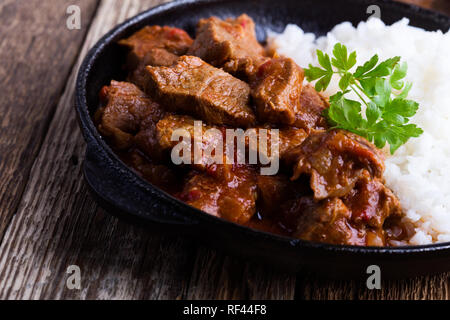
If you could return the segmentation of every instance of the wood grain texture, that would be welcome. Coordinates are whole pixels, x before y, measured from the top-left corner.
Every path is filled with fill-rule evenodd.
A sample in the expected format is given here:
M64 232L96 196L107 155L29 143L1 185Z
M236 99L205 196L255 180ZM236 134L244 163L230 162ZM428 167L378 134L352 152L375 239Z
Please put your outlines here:
M0 4L0 117L0 240L3 236L4 231L16 209L29 175L32 163L38 152L49 123L72 66L75 61L98 1L90 0L41 1L36 0L2 0ZM66 10L69 5L78 5L83 13L81 30L69 30L66 26Z
M306 280L301 293L303 299L310 300L347 300L351 299L366 300L450 300L450 273L431 276L427 276L401 280L390 280L382 281L380 290L369 290L364 282L358 281L344 281L330 280L314 278Z
M450 299L449 274L398 281L383 281L381 290L368 291L364 283L353 281L333 281L311 277L305 274L292 275L281 273L270 268L229 256L220 251L200 246L192 240L130 225L117 219L100 209L88 193L81 174L85 145L79 132L72 106L76 71L87 51L101 36L123 20L161 2L160 0L102 0L91 25L78 59L64 88L61 82L59 91L63 93L56 107L51 105L59 95L46 92L47 82L34 83L34 91L44 90L42 99L51 107L33 115L37 121L32 129L24 130L24 137L16 137L5 150L14 153L10 164L1 167L8 169L11 175L28 166L28 172L19 179L5 175L11 182L0 181L1 213L7 212L9 224L0 247L0 299L295 299ZM81 290L68 290L66 268L73 264L81 266ZM11 126L29 121L7 113L0 129L6 123ZM57 60L41 51L38 58L42 61ZM54 6L54 0L39 1L43 8ZM30 132L35 133L37 142L29 149ZM54 69L48 77L57 83L57 73ZM4 10L3 3L13 3L8 0L0 3L0 19ZM22 186L15 190L11 184L19 180ZM20 96L23 105L31 97ZM6 53L1 41L0 57ZM0 76L8 67L0 65ZM39 75L50 72L43 66ZM2 191L12 189L5 197ZM0 135L0 149L4 142ZM67 75L72 61L65 70ZM11 91L18 90L10 84ZM21 50L19 56L27 56ZM9 94L7 100L16 96Z
M217 250L201 247L198 252L196 257L189 287L187 293L187 299L211 299L230 300L241 299L285 300L294 298L296 277L292 275L273 270L269 267L247 262L236 258L230 257Z

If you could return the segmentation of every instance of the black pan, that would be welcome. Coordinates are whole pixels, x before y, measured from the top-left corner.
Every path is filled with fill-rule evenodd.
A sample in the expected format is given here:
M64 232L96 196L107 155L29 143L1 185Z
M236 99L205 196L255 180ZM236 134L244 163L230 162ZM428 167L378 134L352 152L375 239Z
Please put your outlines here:
M206 214L181 202L140 178L119 159L100 136L92 121L92 116L98 106L98 93L102 86L108 84L111 79L120 80L124 78L122 68L126 54L115 44L118 40L127 37L147 24L171 25L185 29L193 36L196 23L199 19L211 16L228 17L247 13L256 21L258 39L264 42L267 29L282 31L287 23L299 24L304 30L320 35L325 34L340 22L349 21L355 24L368 18L367 8L371 5L379 5L382 19L389 24L407 16L413 25L429 30L439 30L447 31L450 27L449 17L416 7L389 1L337 0L229 0L197 1L187 0L169 3L149 10L125 22L104 36L89 52L80 69L76 85L76 109L81 129L87 144L84 172L87 183L101 205L113 214L139 222L198 237L208 243L245 258L271 264L279 268L293 271L308 270L331 277L352 278L365 277L368 265L379 265L383 277L403 277L441 272L450 270L450 243L423 246L388 248L340 246L309 242L256 231Z

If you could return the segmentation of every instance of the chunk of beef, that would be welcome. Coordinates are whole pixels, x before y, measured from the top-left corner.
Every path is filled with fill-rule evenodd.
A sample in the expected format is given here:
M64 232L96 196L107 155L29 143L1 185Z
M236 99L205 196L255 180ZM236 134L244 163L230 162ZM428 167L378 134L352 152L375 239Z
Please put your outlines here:
M238 74L249 75L253 73L265 60L265 50L257 41L255 33L255 26L253 20L248 16L244 14L235 19L231 19L222 20L216 17L200 20L197 31L197 36L191 48L189 49L188 54L200 57L207 62L217 67L223 67L226 71L236 75Z
M304 76L303 71L291 58L274 58L261 65L251 81L251 94L256 107L256 113L259 120L275 124L281 124L292 125L296 120L296 116L300 110L300 98Z
M194 119L188 116L172 115L168 115L158 122L156 126L156 141L158 145L155 149L166 150L171 150L177 145L182 146L183 150L189 150L190 155L186 158L194 168L200 171L205 172L214 177L220 177L225 180L229 180L232 167L231 160L227 160L223 131L222 128L203 125L199 126L199 133L202 137L194 140L195 134ZM177 141L172 141L175 132L181 139ZM184 159L184 155L179 153L176 154ZM197 147L198 157L196 158L195 150Z
M165 165L157 164L154 163L137 149L132 149L127 152L122 154L121 153L121 158L126 164L134 169L145 179L151 183L167 192L173 193L178 191L179 183L179 175L172 169Z
M281 220L290 230L292 235L306 240L317 241L337 244L383 246L391 239L402 240L410 236L407 224L400 221L404 216L398 200L388 188L377 178L373 178L365 169L364 172L352 190L346 196L339 198L333 197L318 201L311 196L298 197L293 200L285 201L286 205L282 209Z
M326 100L320 93L316 91L314 87L308 84L303 87L300 96L300 102L297 109L295 117L294 126L299 128L303 128L309 132L312 130L316 130L325 129L328 127L326 119L322 115L324 110L330 106Z
M127 65L129 70L128 80L142 88L145 86L145 68L147 65L158 66L170 66L174 64L180 55L185 54L193 42L189 35L183 30L176 28L165 26L147 26L126 39L119 41L120 44L128 48L129 52Z
M307 185L299 181L290 181L289 177L283 174L277 174L279 175L269 176L260 175L257 177L258 197L258 207L262 216L266 217L278 217L280 214L280 205L311 193Z
M135 135L134 140L134 145L146 156L154 161L158 163L163 163L167 160L165 150L159 144L157 136L156 125L157 121L156 121L150 117L144 119L141 123L139 132Z
M252 125L255 121L254 113L249 106L249 86L244 82L219 69L212 67L197 57L182 56L174 67L147 67L148 75L146 90L150 95L155 96L168 108L174 111L190 114L211 124L220 124L245 127Z
M255 213L256 209L255 203L257 194L256 181L256 175L253 169L245 166L236 166L231 173L231 179L226 181L209 175L204 173L192 172L184 186L183 191L179 194L179 198L186 203L210 214L237 223L242 224L248 222Z
M382 176L384 169L383 157L382 153L366 140L354 134L341 130L313 132L303 143L300 147L294 149L290 156L296 161L293 180L305 174L309 177L314 196L292 201L283 214L294 235L303 239L339 244L383 246L391 239L400 240L406 238L409 234L405 224L398 222L404 215L397 197L382 183ZM386 232L386 220L392 225L389 229L394 231Z
M164 49L156 48L150 50L139 63L135 70L130 72L128 79L131 82L137 85L141 88L145 88L146 74L146 66L150 65L153 66L172 66L180 57Z
M377 178L373 179L367 171L365 170L352 191L343 198L344 203L352 210L352 222L357 225L364 224L374 228L382 228L385 221L388 217L401 217L403 213L400 203L396 196L383 184L381 180Z
M108 139L113 147L120 150L128 148L133 144L134 135L140 130L141 122L145 119L154 123L158 121L164 113L158 104L150 99L147 95L134 85L130 83L124 82L111 81L110 86L106 86L101 90L100 97L105 106L99 110L96 116L98 123L98 129L103 136Z
M319 93L309 84L302 86L304 76L303 71L292 59L280 57L272 59L261 65L256 73L251 78L251 94L256 105L257 116L259 120L277 124L285 124L304 129L308 131L323 129L328 128L326 120L322 115L324 110L330 106L325 98Z
M180 56L174 54L164 49L159 48L155 48L150 50L149 50L142 60L141 66L145 66L149 65L154 66L170 66L174 65ZM144 69L146 68L141 68Z
M284 159L289 156L290 152L297 147L301 145L308 135L303 129L291 128L286 128L282 129L279 129L279 137L280 141L279 148L280 159Z
M285 202L281 209L280 221L289 231L292 236L306 240L330 243L334 244L353 245L384 246L390 241L400 241L411 236L409 225L402 220L403 214L397 199L378 179L371 179L367 174L367 179L361 179L355 189L348 196L341 198L334 197L318 201L311 196L302 196ZM372 188L373 193L369 195L367 190Z
M286 227L290 229L292 236L302 239L317 242L345 245L365 245L365 233L361 232L350 224L351 212L341 199L337 198L331 198L316 202L313 197L301 197L287 203L283 208L284 222Z
M282 160L290 156L292 150L301 145L303 141L307 138L308 134L303 129L299 129L291 127L285 127L278 129L271 128L267 126L263 127L259 127L255 129L256 134L255 136L257 139L252 146L248 138L246 141L246 145L249 146L249 150L256 150L256 151L266 155L265 158L270 158L271 153L274 146L275 140L275 131L273 130L278 130L278 154L280 159ZM263 150L259 141L265 138L267 139L267 148ZM266 130L266 132L263 136L262 130Z
M291 150L290 159L295 159L294 168L293 181L304 174L310 176L310 184L316 200L333 197L340 197L349 193L354 187L356 183L361 177L365 170L369 173L372 178L381 178L384 170L384 156L378 149L364 138L343 130L333 130L311 133L301 146Z
M414 223L409 219L403 215L401 217L393 216L387 218L383 226L383 230L386 241L385 241L384 245L395 246L401 246L408 245L409 240L416 234ZM372 241L372 237L368 234L367 241L367 245L374 245L378 246L381 245L377 242Z
M130 50L128 63L131 70L135 69L153 49L160 49L177 56L184 55L192 44L194 42L184 30L166 26L147 26L134 34L130 37L119 41L119 44L126 47ZM158 61L154 59L159 55L165 60L166 60L161 50L158 54L153 54L153 58L146 58L150 60L153 59L156 65L165 65L164 61Z
M245 150L239 150L236 143L230 154L227 154L226 128L222 127L202 125L198 134L202 135L202 141L194 141L194 119L188 116L171 115L167 115L156 125L156 140L160 150L168 150L173 148L180 143L188 143L187 149L191 149L191 163L194 163L194 156L193 151L196 144L198 149L202 154L202 164L195 165L198 170L217 171L219 168L222 174L232 166L225 165L228 163L238 163L237 152L244 152L248 155L250 151L262 151L259 147L258 141L261 137L261 129L266 129L267 143L268 147L265 151L272 150L273 136L273 129L269 128L256 128L247 130L254 130L254 135L244 135L238 137L246 141L241 141L241 145L245 147ZM290 128L279 129L279 139L278 141L280 158L283 159L290 150L301 144L307 136L306 132L302 129ZM172 141L172 137L176 129L183 129L186 133L187 137L181 141ZM223 158L219 158L215 151L222 150ZM223 166L215 166L221 159ZM251 136L255 139L253 143L249 142Z

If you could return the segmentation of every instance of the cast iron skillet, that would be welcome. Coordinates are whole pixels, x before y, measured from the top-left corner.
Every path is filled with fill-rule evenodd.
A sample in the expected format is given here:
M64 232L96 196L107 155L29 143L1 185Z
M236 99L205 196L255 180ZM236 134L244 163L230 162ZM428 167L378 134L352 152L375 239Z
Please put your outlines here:
M247 12L255 21L259 40L264 41L267 28L281 32L288 23L298 24L305 30L321 36L343 21L350 21L355 24L368 18L367 7L374 4L380 6L382 19L390 24L405 16L411 20L411 24L429 30L448 30L450 26L449 17L415 7L389 1L341 0L277 0L219 0L207 1L183 0L156 7L125 22L104 36L89 52L80 69L76 85L76 108L81 129L87 144L86 158L84 164L84 174L89 187L100 203L110 212L143 224L147 223L185 234L196 236L212 245L248 259L269 263L279 268L294 271L312 271L329 277L350 278L367 277L366 270L369 265L379 265L383 277L403 277L441 272L450 270L450 243L423 246L390 248L339 246L310 242L278 236L246 228L206 214L179 201L145 181L122 163L100 136L91 118L98 106L98 93L102 86L108 84L111 79L119 80L124 79L123 68L125 53L116 44L117 40L127 37L144 26L156 24L176 26L184 29L194 36L196 22L200 19L214 15L221 17L236 16Z

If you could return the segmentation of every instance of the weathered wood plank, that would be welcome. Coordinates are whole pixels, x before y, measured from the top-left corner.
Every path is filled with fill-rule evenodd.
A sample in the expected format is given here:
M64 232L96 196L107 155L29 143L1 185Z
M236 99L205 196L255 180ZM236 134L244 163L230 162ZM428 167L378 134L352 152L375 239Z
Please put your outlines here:
M302 279L300 275L298 280L303 282L301 286L298 286L298 290L302 292L296 292L298 299L311 300L351 300L356 299L357 295L358 285L363 285L355 281L337 280L322 279L314 277L308 276L307 278L303 278Z
M389 281L382 282L381 290L369 290L364 286L360 286L358 294L358 299L393 300L450 300L450 273L446 273L444 274L403 280Z
M411 279L382 281L380 290L372 290L368 289L365 282L361 281L333 281L322 279L313 278L308 280L302 289L303 299L312 300L340 300L344 299L375 300L450 300L450 273L438 275L419 277Z
M240 259L228 256L221 252L211 249L201 247L198 252L187 295L187 299L211 299L211 298L224 300L233 299L241 299L286 300L294 298L295 290L295 275L286 274L278 271L273 270L269 267L247 262Z
M30 169L42 143L49 123L72 66L78 53L96 7L98 0L66 0L62 1L16 0L5 0L0 2L0 98L0 240L3 236L4 231L16 209L29 175ZM78 5L83 12L81 30L69 30L66 26L66 10L69 5Z
M81 160L84 155L85 146L72 110L73 92L79 61L72 71L67 87L59 103L40 152L31 170L31 176L16 214L13 218L0 248L0 297L11 299L49 299L66 298L83 299L104 298L113 299L148 298L152 299L161 298L172 299L181 297L192 267L191 252L194 248L189 242L179 238L154 235L145 230L130 226L102 212L88 195L81 173ZM82 58L98 38L122 20L160 2L156 0L138 1L134 0L122 1L106 0L101 3L81 53ZM66 268L73 263L79 265L82 272L82 289L71 291L66 288Z

